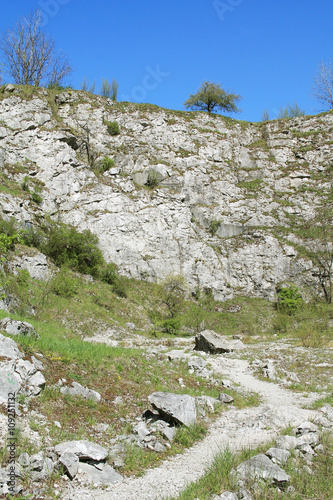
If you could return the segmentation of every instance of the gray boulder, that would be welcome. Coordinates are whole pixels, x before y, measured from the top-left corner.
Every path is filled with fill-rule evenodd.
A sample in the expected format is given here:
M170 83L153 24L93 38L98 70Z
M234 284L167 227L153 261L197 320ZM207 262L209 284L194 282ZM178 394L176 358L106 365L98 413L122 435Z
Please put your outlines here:
M101 400L101 396L98 392L91 389L89 389L76 382L72 382L72 387L61 387L60 392L65 395L78 396L88 400L92 400L96 402L98 402Z
M238 500L238 498L237 494L229 491L226 491L221 494L222 495L214 496L212 500Z
M205 368L206 364L207 366L207 360L206 362L203 358L196 356L192 356L188 361L188 365L189 369L193 369L195 371L200 371Z
M34 395L38 395L45 386L46 382L44 377L42 373L38 371L30 377L28 381L30 393Z
M95 485L107 485L120 482L124 479L119 473L114 470L111 466L107 464L102 466L102 469L101 469L89 464L80 462L78 466L78 477L84 482L91 483Z
M23 353L20 352L15 342L11 339L1 334L0 335L0 356L6 358L14 360L18 359L23 358Z
M152 404L153 408L157 410L166 420L170 420L178 424L188 426L194 424L197 416L196 409L196 403L195 398L185 394L185 395L162 392L156 392L148 397L149 402Z
M240 464L234 472L236 476L237 482L241 483L244 481L261 479L267 481L277 483L280 485L286 484L290 480L290 476L286 474L284 470L275 464L265 455L259 454Z
M78 456L73 453L69 452L64 452L59 458L59 463L64 466L65 469L71 480L75 477L78 472L79 460Z
M276 439L276 448L287 450L290 450L295 449L297 442L297 441L296 437L287 435L285 436L278 436Z
M229 395L225 393L220 393L218 397L218 399L220 402L228 404L233 402L234 400L234 398Z
M213 331L209 330L204 330L196 335L195 340L195 350L202 351L213 354L217 354L233 352L237 348L241 348L243 345L241 341L237 340L229 340L219 335Z
M290 452L288 450L278 449L280 448L275 448L271 447L265 454L267 456L271 459L273 463L283 464L287 461L290 456Z
M8 363L0 363L0 404L6 404L6 406L8 402L8 398L10 393L18 393L21 388L22 383L19 375L14 372L14 362L12 361Z
M296 434L298 436L313 432L317 432L319 427L311 422L306 421L297 427Z
M0 330L5 331L7 334L15 336L15 335L34 336L39 337L36 332L35 328L30 324L26 322L14 320L9 317L6 317L0 321Z
M105 460L108 454L107 449L97 444L90 442L86 440L79 440L77 441L69 441L58 444L54 449L55 453L59 456L66 452L69 452L73 454L77 455L80 460L93 460L98 461Z

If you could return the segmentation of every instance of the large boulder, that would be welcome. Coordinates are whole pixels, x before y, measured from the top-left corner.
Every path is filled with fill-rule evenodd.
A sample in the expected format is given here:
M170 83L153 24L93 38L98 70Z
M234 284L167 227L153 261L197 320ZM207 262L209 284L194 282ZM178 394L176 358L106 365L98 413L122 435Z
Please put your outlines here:
M264 454L259 454L240 464L233 473L236 477L237 482L241 483L245 481L246 482L250 480L257 480L261 479L270 482L276 483L280 485L286 484L291 479L282 468L275 464Z
M196 402L193 396L163 392L155 392L148 397L149 401L162 417L177 424L188 426L194 424L197 416L196 409Z
M30 324L26 322L14 320L9 317L6 317L0 321L0 331L3 331L10 335L17 336L15 335L34 336L39 337L34 327Z
M77 455L80 460L91 460L100 461L105 460L108 454L108 450L100 445L90 442L86 440L80 440L76 441L69 441L58 444L55 448L55 453L60 456L64 453L67 452Z
M95 484L99 486L122 482L123 477L113 469L110 465L106 464L100 470L100 465L97 469L94 465L80 462L78 466L78 477L84 482Z
M211 330L204 330L196 335L195 340L195 350L202 351L213 354L228 353L241 348L245 346L241 341L237 340L229 340L219 335L215 332Z
M19 350L15 342L11 339L0 334L0 356L5 358L17 360L18 359L23 358L23 355Z

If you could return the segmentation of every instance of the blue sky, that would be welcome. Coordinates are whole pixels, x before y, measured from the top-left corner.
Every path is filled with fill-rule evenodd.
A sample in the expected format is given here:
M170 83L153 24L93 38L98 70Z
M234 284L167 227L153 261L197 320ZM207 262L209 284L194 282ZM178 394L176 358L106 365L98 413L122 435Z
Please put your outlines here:
M195 93L203 80L221 83L222 87L240 94L243 98L239 105L243 112L230 116L251 121L260 121L264 107L269 110L271 118L275 118L280 108L296 101L307 114L318 113L318 105L310 95L314 75L320 62L333 58L333 0L211 0L85 0L17 0L10 2L2 0L0 26L0 32L14 25L18 18L29 13L30 9L39 9L43 12L44 29L55 37L57 48L63 50L69 58L74 70L68 81L75 88L79 88L84 77L91 82L96 79L96 89L100 88L102 77L111 81L114 77L119 83L118 99L153 103L166 108L184 109L183 103L191 93Z

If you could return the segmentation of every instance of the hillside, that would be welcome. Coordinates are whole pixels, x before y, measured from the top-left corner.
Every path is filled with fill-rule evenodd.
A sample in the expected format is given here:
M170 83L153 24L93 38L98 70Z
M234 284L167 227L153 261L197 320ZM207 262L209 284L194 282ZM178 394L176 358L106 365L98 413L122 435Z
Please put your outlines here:
M333 443L333 343L332 276L329 265L332 254L331 218L333 162L333 114L253 124L200 113L174 111L143 104L116 103L82 91L56 91L8 85L0 91L0 496L43 499L160 499L172 496L178 500L254 499L300 498L332 498L333 492L331 479ZM249 462L263 478L259 484L245 474ZM236 482L234 469L246 479Z
M114 262L124 276L155 282L170 274L184 276L192 291L199 289L211 290L215 299L224 301L238 294L273 299L277 284L291 281L305 291L319 284L311 271L312 263L302 255L296 245L301 241L290 232L280 232L290 225L290 216L297 215L306 220L314 216L317 207L326 202L331 193L333 169L333 112L310 117L273 121L255 124L203 113L173 111L146 104L118 103L81 91L66 91L59 94L50 90L25 87L10 87L0 92L0 160L2 184L0 194L1 215L6 219L13 217L24 225L36 225L45 215L74 226L80 231L88 229L98 236L101 249L107 262ZM40 197L34 198L24 189L27 185Z

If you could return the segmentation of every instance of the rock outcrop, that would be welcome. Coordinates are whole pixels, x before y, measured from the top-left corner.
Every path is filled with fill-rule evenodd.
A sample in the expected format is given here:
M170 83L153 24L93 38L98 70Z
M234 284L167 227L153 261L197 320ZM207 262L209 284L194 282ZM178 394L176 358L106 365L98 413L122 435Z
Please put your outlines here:
M104 98L81 91L65 92L55 98L53 92L37 88L33 93L5 91L0 95L0 168L8 185L16 188L0 192L0 215L5 218L13 217L25 225L35 225L37 217L46 214L76 226L78 230L89 229L98 236L106 260L118 264L121 273L140 279L157 280L168 274L182 274L192 288L210 289L217 300L225 300L239 294L273 298L276 284L289 279L300 286L311 283L310 263L298 255L293 238L279 240L272 229L283 224L289 214L302 214L305 219L313 215L315 205L322 193L330 190L330 167L332 160L333 112L316 116L253 124L200 113L178 112L153 106L119 103L112 105ZM42 202L38 204L22 186L24 179L32 189L38 189ZM107 122L117 121L121 133L113 136L108 133ZM108 156L115 164L103 173L99 166Z

